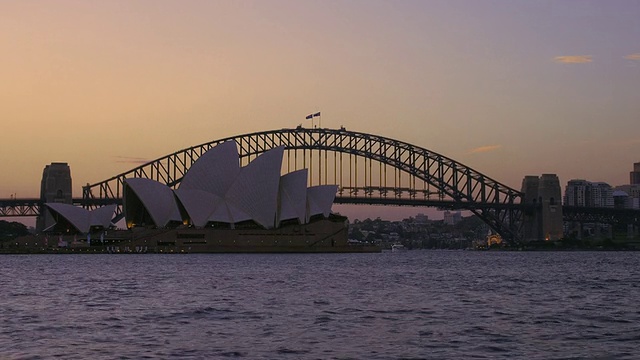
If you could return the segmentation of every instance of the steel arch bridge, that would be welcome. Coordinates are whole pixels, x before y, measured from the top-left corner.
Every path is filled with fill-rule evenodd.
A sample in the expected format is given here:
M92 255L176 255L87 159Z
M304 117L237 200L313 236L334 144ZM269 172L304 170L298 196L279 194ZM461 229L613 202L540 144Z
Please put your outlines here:
M325 184L336 184L340 187L335 203L422 206L469 210L478 216L505 239L516 242L522 240L523 206L523 194L473 169L443 155L405 142L376 135L339 129L313 128L299 128L275 130L240 135L216 140L180 150L100 182L83 187L83 205L90 207L108 203L121 203L125 178L140 177L156 180L173 188L177 187L188 169L203 153L216 145L226 141L236 141L242 165L246 164L260 154L274 147L285 146L282 172L289 172L304 168L309 168L309 186Z

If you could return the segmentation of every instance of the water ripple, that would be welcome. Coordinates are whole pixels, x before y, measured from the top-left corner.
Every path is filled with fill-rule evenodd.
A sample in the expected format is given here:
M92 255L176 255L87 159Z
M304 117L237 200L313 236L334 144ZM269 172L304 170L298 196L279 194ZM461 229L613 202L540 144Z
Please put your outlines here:
M242 255L187 255L3 256L0 265L0 359L63 359L170 359L237 358L260 359L461 359L635 359L640 330L640 310L636 307L639 296L640 256L635 253L597 252L545 253L410 251L398 256L388 254Z

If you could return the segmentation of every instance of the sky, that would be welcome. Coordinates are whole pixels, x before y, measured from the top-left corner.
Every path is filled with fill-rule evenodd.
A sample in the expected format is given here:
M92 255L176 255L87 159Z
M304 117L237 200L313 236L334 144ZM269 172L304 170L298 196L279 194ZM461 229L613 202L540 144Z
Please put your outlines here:
M390 137L445 155L519 190L523 176L557 173L563 187L569 179L578 178L618 185L627 184L633 164L640 159L640 1L425 0L421 1L332 0L314 1L55 1L1 0L0 5L0 197L38 197L43 167L52 162L69 162L76 196L80 196L83 185L100 181L180 149L226 137L258 131L310 125L304 116L321 110L323 127L338 127Z

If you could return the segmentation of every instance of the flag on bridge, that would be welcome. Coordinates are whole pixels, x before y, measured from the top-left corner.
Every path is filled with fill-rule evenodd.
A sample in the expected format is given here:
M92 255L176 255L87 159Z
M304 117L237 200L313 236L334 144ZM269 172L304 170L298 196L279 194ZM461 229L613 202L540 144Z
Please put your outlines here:
M304 118L306 119L313 119L313 114L309 114L309 115Z
M313 117L318 117L322 114L320 112L316 112L318 113L313 114Z

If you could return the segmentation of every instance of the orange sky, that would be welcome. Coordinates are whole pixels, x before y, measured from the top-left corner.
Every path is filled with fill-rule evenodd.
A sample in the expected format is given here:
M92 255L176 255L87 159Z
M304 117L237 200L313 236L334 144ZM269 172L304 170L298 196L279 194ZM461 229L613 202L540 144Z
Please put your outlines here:
M526 174L558 173L563 184L573 177L616 184L628 183L632 163L640 161L640 20L640 3L627 1L442 1L55 1L0 1L0 116L2 123L0 197L37 197L43 166L57 160L70 163L76 197L84 184L97 182L136 166L126 158L154 159L196 144L243 133L298 126L311 111L322 110L324 127L341 127L396 138L449 156L517 189Z

